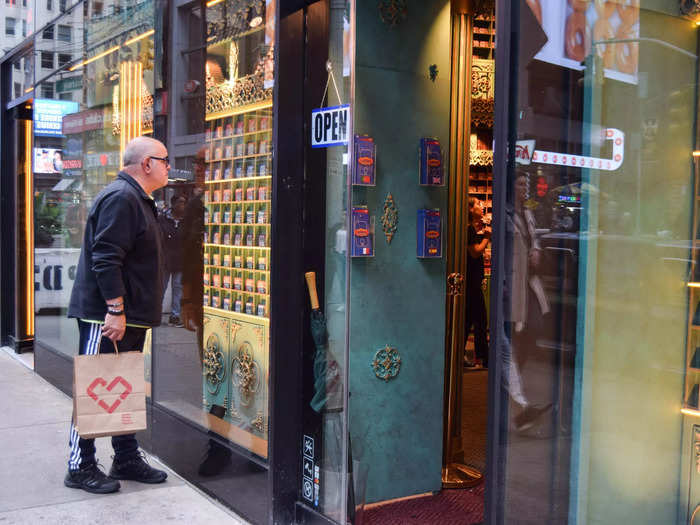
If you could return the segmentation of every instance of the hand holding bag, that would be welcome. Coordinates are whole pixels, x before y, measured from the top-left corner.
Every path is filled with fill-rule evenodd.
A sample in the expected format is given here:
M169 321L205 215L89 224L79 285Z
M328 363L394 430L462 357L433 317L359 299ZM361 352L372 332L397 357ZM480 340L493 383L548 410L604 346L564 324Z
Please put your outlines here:
M134 433L147 428L145 399L144 356L142 352L135 351L119 352L114 341L115 353L99 353L99 346L97 355L78 355L74 359L73 398L74 409L73 414L75 426L80 436L85 439Z

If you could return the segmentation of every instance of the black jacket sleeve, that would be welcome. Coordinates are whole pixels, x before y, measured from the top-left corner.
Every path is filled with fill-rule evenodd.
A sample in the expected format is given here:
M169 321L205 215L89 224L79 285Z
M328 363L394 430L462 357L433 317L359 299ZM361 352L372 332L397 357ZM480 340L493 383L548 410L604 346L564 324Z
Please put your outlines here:
M97 282L104 299L106 300L125 295L126 291L122 270L126 254L131 251L135 239L138 234L137 228L139 211L137 206L127 197L116 192L105 197L100 204L98 212L94 217L94 241L92 247L92 269L95 273Z

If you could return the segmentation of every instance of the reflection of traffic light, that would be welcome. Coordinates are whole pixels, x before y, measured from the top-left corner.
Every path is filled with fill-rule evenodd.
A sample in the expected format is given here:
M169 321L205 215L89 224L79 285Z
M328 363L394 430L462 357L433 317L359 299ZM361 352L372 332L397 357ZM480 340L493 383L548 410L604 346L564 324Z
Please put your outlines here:
M537 194L537 196L541 198L545 196L548 190L548 184L545 178L545 177L542 176L538 177L536 188Z
M140 48L139 61L143 66L143 70L149 70L153 69L154 56L154 46L153 42L151 38L146 38L140 42Z

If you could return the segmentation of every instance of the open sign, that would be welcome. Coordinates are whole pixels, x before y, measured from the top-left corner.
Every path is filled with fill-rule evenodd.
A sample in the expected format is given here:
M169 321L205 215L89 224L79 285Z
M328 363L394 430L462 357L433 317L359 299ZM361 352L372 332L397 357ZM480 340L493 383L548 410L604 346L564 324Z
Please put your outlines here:
M327 147L343 145L347 145L348 141L348 130L349 104L331 107L321 108L312 110L312 131L311 142L313 148Z

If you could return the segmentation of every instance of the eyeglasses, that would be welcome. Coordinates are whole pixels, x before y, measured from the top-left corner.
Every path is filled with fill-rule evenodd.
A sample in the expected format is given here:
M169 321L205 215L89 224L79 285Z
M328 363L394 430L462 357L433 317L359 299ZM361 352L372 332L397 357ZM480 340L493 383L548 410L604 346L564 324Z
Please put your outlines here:
M162 157L153 156L149 156L149 158L150 158L163 161L167 167L167 165L170 165L169 158L168 156Z

